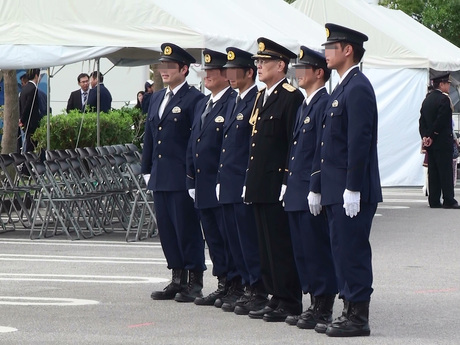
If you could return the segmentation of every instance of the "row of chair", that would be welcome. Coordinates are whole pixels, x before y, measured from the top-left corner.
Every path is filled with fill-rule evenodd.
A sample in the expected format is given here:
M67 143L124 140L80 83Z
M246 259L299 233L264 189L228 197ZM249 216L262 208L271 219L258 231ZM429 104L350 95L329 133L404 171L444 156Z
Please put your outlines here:
M18 224L30 229L30 239L44 238L63 233L70 239L87 238L114 231L118 226L126 231L126 241L140 240L157 235L157 229L152 197L146 189L142 175L140 161L141 155L134 144L95 147L91 147L61 150L50 150L45 152L45 160L41 161L36 154L30 153L20 154L16 153L0 155L1 182L0 201L2 231L14 230Z

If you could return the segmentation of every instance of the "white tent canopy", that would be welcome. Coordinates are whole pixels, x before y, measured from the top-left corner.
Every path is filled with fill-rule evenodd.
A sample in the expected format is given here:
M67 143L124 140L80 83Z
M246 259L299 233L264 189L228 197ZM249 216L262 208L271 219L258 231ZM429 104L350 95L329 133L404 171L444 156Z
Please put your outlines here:
M423 157L420 153L421 146L418 125L421 104L425 96L429 79L429 70L450 71L460 70L460 49L455 46L400 11L392 10L360 0L298 0L291 5L323 26L327 21L355 29L368 35L369 41L364 44L366 51L363 60L363 71L369 78L375 90L379 113L379 134L378 143L380 172L383 186L415 186L424 184L424 175L422 165Z

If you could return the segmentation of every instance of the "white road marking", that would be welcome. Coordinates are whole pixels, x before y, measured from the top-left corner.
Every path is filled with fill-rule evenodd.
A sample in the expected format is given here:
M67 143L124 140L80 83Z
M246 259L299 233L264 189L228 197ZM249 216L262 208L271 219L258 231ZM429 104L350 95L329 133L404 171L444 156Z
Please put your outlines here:
M408 206L398 206L384 205L380 205L379 204L378 209L407 209L411 207Z
M384 203L401 203L399 202L406 203L427 203L427 200L425 199L388 199L384 197L383 200Z
M0 281L35 281L50 282L93 283L123 284L154 283L159 283L168 282L169 279L154 277L117 276L109 276L87 275L68 275L46 274L24 274L4 273L0 273Z
M0 333L6 333L18 331L18 329L12 327L0 326Z
M35 306L39 305L58 306L73 306L92 305L99 304L99 301L82 299L62 298L57 298L35 297L27 297L5 296L0 296L0 305L14 305L29 306L33 305Z

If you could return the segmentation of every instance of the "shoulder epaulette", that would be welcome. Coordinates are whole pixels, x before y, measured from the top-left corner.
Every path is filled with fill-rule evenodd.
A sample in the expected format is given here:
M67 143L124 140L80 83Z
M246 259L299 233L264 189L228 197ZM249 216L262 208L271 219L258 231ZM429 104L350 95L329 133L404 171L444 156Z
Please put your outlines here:
M295 87L287 83L283 83L282 86L284 88L288 91L290 92L294 92L296 89Z

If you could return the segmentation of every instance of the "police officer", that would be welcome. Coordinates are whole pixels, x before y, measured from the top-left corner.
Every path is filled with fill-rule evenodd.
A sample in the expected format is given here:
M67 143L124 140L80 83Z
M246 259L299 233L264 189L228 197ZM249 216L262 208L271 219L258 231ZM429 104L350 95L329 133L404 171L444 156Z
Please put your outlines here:
M454 191L452 161L454 140L452 130L452 114L451 101L448 95L450 87L450 73L444 74L432 79L433 91L428 94L422 104L419 122L419 129L423 144L428 153L428 185L429 191L428 200L431 208L460 208L454 197ZM441 192L442 190L443 203L440 204Z
M168 87L153 94L146 123L142 161L142 171L147 183L147 188L153 191L153 195L160 239L169 269L172 269L172 280L163 291L154 291L151 296L155 300L174 299L177 293L185 289L197 295L201 294L203 283L203 272L206 268L204 262L204 243L198 217L186 189L186 152L194 115L193 111L196 103L205 96L186 82L190 64L195 62L194 58L179 46L169 43L164 43L161 47L162 51L159 68L163 81Z
M206 73L204 80L205 86L212 93L197 104L195 111L195 119L192 128L187 157L187 186L190 196L194 201L199 212L203 230L213 265L213 275L218 277L218 286L216 290L204 298L198 296L193 302L198 305L214 305L217 299L222 298L227 292L230 281L238 276L228 246L223 221L222 207L218 203L216 195L216 182L222 139L223 128L228 105L233 102L236 96L236 92L230 88L228 80L225 75L226 54L211 50L206 48L203 52L204 58L204 69Z
M223 209L224 222L230 250L238 272L238 276L230 287L227 295L222 298L222 311L234 311L239 315L247 315L250 310L257 310L263 307L267 300L261 279L260 264L255 221L252 205L244 204L241 195L249 154L249 145L252 129L249 120L258 89L255 84L256 68L252 59L253 54L234 47L227 47L227 53L226 74L233 89L238 90L238 95L236 99L229 103L223 127L223 139L217 179L216 195ZM245 288L245 294L243 294L243 284Z
M327 327L315 328L318 332L325 332L329 336L341 337L346 336L365 336L370 334L368 319L370 298L372 291L372 278L371 249L369 241L371 226L378 202L382 201L377 154L377 106L374 91L369 81L359 69L358 65L364 53L363 42L368 40L366 35L342 26L326 23L326 32L325 55L328 68L335 69L340 77L339 83L331 95L324 114L322 133L320 166L313 169L310 190L317 195L309 195L308 201L311 208L317 207L319 202L325 206L329 224L332 254L336 272L340 296L344 301L343 313Z
M300 315L286 317L286 323L305 329L314 329L317 323L325 324L332 322L332 310L337 289L335 273L330 246L329 231L325 214L318 209L312 214L309 209L307 199L314 157L319 158L315 153L320 147L320 132L323 114L329 98L324 84L329 80L331 72L327 67L326 61L323 55L302 45L297 62L294 66L299 86L306 91L307 98L298 109L289 158L289 166L288 171L285 175L286 189L284 196L280 194L280 200L284 198L285 210L288 214L294 253L301 286L304 293L309 293L312 300L311 306Z
M273 296L265 307L259 310L249 312L250 318L258 318L273 322L284 322L287 316L300 314L302 310L302 294L293 255L291 239L287 216L279 199L284 173L287 168L287 157L297 110L304 98L301 92L288 83L286 76L290 59L296 58L296 54L275 42L262 37L258 41L258 52L253 57L256 62L259 79L266 84L265 88L258 93L250 121L253 126L248 167L243 193L245 201L253 204L257 227L261 264L262 277L267 292Z

